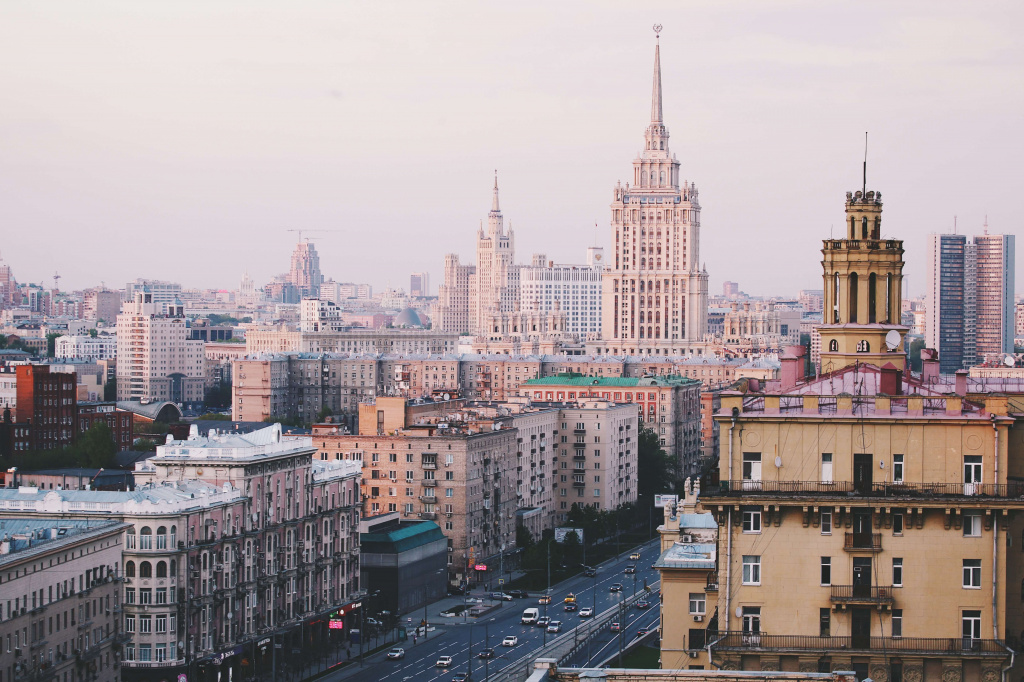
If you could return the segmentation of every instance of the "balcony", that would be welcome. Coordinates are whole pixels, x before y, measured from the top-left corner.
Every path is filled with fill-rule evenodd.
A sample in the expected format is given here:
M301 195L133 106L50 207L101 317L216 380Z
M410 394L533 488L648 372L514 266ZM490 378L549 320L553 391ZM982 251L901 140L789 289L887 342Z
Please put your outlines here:
M712 646L717 650L741 650L811 652L820 653L842 651L865 652L875 651L879 652L939 656L946 655L1009 658L1010 653L1002 641L959 637L945 638L849 636L771 635L763 632L757 633L730 632L717 634L709 632L707 637L721 640Z
M433 495L423 495L419 497L420 501L427 504L437 504L437 497Z
M585 442L575 442L574 444L573 442L573 447L577 449L577 450L584 449L588 446Z
M573 428L573 432L574 434L581 435L586 433L586 429Z
M426 487L436 487L437 483L436 479L423 479L422 481L422 485Z
M845 535L844 550L852 552L862 551L881 552L881 533L853 533L847 532Z
M718 572L713 571L709 572L706 581L705 592L719 592Z
M718 486L702 489L701 497L735 497L742 493L746 494L824 497L837 496L846 499L852 496L919 499L932 497L981 499L988 498L1024 500L1024 481L1001 484L969 483L901 483L881 482L856 484L852 481L836 481L832 482L775 480L733 480L721 482Z
M892 586L852 585L831 585L831 602L838 604L859 604L878 605L879 607L891 605L894 600Z
M578 451L573 453L573 459L574 461L585 460L586 458L586 453L583 451Z
M586 485L584 481L573 481L573 484L572 484L574 488L582 488Z

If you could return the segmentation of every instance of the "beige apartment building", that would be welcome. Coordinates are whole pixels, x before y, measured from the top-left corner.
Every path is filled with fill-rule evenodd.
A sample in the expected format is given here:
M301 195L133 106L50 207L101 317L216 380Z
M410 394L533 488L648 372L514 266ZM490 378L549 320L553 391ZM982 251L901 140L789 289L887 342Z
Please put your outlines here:
M276 328L251 329L246 332L246 352L251 355L268 352L341 353L445 354L457 352L458 335L454 333L412 329L368 329L355 327L333 331L307 332Z
M205 396L205 353L203 341L189 339L184 313L184 306L179 303L166 304L154 302L153 294L144 289L135 293L134 298L125 304L117 318L117 399L123 401L135 400L166 401L178 403L203 403Z
M120 575L122 536L128 524L110 520L87 522L56 517L33 517L14 516L3 519L3 535L0 541L0 677L7 681L30 680L61 682L113 682L121 680Z
M360 406L359 433L345 434L330 424L314 425L313 440L322 460L356 460L362 463L363 512L366 517L388 512L437 521L449 542L449 580L455 585L473 580L472 566L515 548L516 499L517 433L508 420L480 419L467 409L439 415L434 404L419 409L407 407L405 398L378 397L375 401Z

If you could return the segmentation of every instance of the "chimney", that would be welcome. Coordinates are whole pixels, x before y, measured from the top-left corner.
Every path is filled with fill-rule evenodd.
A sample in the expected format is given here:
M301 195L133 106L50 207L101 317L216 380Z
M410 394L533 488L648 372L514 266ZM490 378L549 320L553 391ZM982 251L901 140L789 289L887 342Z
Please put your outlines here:
M968 370L962 369L955 372L955 393L963 398L966 394L967 390L967 384Z
M879 393L883 395L892 396L900 395L902 392L902 379L900 370L891 363L886 363L881 369L880 373L879 388Z
M926 348L921 350L922 370L922 382L926 385L937 383L939 376L939 360L937 351L934 349Z
M786 391L794 387L804 376L803 370L804 368L803 357L805 350L803 346L795 345L786 347L784 353L780 356L781 366L780 376L781 384L781 390Z

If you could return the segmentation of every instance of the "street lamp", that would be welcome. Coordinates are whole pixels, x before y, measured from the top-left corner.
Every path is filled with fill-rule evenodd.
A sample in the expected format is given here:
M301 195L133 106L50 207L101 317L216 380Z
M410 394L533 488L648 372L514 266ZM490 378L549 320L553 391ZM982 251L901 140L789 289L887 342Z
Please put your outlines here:
M427 639L428 623L428 611L429 594L425 592L424 599L423 635L425 641ZM439 569L432 574L435 575L439 575L446 572L446 569ZM429 582L425 591L429 590Z

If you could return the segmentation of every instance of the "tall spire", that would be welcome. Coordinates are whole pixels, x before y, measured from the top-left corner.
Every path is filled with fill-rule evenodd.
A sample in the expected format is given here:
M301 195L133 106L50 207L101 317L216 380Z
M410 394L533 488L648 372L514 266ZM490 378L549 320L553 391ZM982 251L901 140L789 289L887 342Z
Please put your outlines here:
M662 92L660 58L660 32L663 27L659 24L655 24L653 28L656 35L656 44L654 66L651 123L663 123L662 104Z
M495 170L495 176L493 192L492 205L491 212L493 213L500 212L499 201L499 193L497 175L497 170Z

